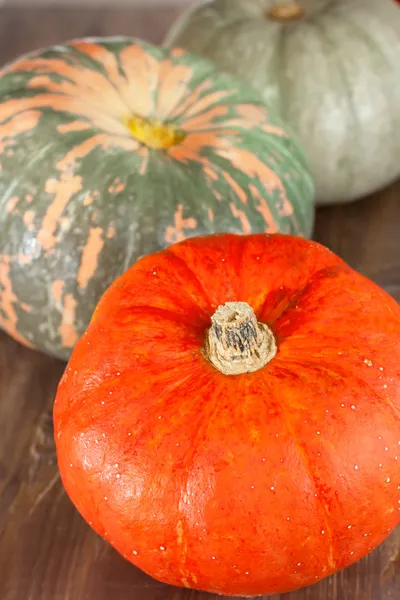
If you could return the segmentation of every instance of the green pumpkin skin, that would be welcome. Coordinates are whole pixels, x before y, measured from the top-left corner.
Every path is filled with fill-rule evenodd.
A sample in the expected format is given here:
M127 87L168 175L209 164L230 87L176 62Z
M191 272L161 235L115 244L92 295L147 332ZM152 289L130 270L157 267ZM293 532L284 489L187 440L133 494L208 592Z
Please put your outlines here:
M166 46L180 46L214 61L218 66L250 83L262 93L267 105L276 109L295 131L305 152L316 182L317 204L329 204L351 201L373 192L396 179L400 174L400 7L394 0L298 0L304 11L304 18L279 22L268 17L269 11L278 5L277 0L216 0L196 5L187 11L173 26L166 39Z
M20 58L0 73L0 327L25 344L66 360L89 322L96 303L109 284L141 256L191 236L222 231L237 233L279 231L309 237L312 229L314 209L314 185L300 146L278 118L265 108L258 93L228 75L219 73L213 64L179 50L167 51L138 40L123 38L79 40ZM152 121L151 130L166 129L150 137L142 118ZM144 139L142 144L131 133Z

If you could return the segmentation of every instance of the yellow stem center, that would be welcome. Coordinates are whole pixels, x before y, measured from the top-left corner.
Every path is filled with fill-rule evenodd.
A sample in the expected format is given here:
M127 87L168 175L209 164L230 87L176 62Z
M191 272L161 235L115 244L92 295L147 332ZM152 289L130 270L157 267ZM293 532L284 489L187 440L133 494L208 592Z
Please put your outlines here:
M291 21L298 20L304 17L305 13L304 8L297 2L284 2L286 3L276 5L270 8L267 12L267 18L278 21L283 22L287 22Z
M143 144L150 148L159 150L162 149L166 149L182 142L185 137L185 133L172 124L162 122L134 115L126 120L126 124L133 137Z

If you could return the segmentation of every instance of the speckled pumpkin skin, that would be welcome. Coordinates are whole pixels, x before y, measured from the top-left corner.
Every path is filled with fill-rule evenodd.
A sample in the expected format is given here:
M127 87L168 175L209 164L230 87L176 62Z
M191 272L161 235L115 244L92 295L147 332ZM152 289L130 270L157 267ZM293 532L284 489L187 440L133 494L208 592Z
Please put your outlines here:
M0 77L0 326L22 342L65 359L87 326L96 303L108 285L141 255L194 235L219 231L239 233L278 231L309 236L313 220L313 183L302 153L279 120L264 108L257 93L227 75L219 74L211 64L177 50L169 52L137 40L114 38L76 41L23 57L3 70ZM165 150L152 150L133 138L126 122L133 114L174 124L185 133L184 141Z
M185 241L139 261L111 286L100 301L88 330L76 346L58 389L54 410L55 436L61 477L68 494L86 521L127 559L156 578L169 583L226 594L251 595L278 593L309 585L355 561L377 546L400 523L400 308L396 301L321 245L300 238L278 235L231 236L217 235ZM204 340L217 306L233 301L247 302L274 333L279 352L264 368L249 374L227 377L214 368L204 355Z
M340 203L354 200L372 192L396 179L400 174L400 7L394 0L297 0L304 10L304 19L282 23L267 18L267 11L279 4L285 4L285 0L216 0L194 4L174 25L165 44L180 46L213 60L220 67L248 82L260 91L268 105L275 108L293 128L299 138L312 170L316 182L317 202L321 204Z

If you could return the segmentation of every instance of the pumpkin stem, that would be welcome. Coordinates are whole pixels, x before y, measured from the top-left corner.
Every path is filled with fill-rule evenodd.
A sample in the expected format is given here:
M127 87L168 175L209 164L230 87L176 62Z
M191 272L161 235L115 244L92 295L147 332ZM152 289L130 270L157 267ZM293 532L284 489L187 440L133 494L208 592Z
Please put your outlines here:
M304 17L305 13L304 8L297 2L285 2L281 4L277 4L272 7L267 11L266 16L268 19L278 21L283 23L286 22L298 20Z
M133 137L143 144L152 149L159 150L166 149L170 147L181 143L185 138L185 133L174 125L169 123L164 123L135 115L126 119L126 125Z
M219 307L211 318L212 325L206 335L206 354L211 363L221 372L226 375L235 375L257 371L266 365L276 355L277 347L274 335L267 325L258 322L253 309L245 302L229 302Z

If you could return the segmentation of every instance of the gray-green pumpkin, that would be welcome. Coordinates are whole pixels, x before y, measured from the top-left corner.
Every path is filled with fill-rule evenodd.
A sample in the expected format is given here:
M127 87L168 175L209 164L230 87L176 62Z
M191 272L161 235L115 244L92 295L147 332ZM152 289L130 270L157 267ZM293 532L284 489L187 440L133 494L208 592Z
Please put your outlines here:
M263 93L265 101L279 110L298 135L309 161L316 181L318 203L338 203L352 200L371 192L390 182L400 175L400 6L393 0L300 0L293 2L270 0L216 0L197 5L182 16L169 33L165 44L181 46L213 60L222 68L241 77Z
M235 233L279 232L310 236L314 211L314 186L302 152L282 122L265 107L259 94L229 75L220 73L215 65L179 50L167 51L137 40L115 38L77 41L23 57L4 69L0 76L0 326L22 342L66 359L75 343L87 327L96 303L108 285L139 257L191 236L223 231Z

